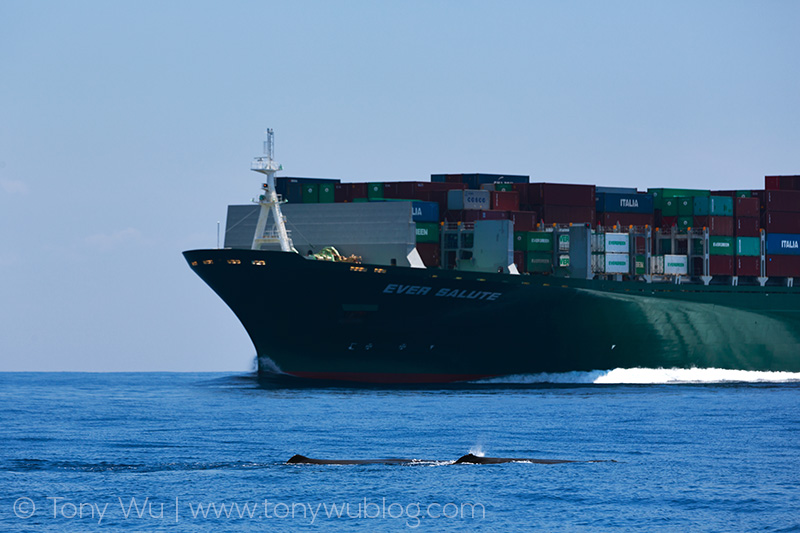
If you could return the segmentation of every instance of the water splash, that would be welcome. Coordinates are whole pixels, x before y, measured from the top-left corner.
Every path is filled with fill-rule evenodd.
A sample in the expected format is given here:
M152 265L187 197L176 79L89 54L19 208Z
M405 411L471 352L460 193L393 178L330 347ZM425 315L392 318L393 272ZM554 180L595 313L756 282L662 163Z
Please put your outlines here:
M479 443L474 445L470 448L468 453L472 454L478 457L483 457L485 456L485 452L481 443Z
M709 383L800 383L800 372L752 371L711 368L693 368L689 369L675 368L668 369L662 368L618 368L611 370L599 370L586 372L545 373L508 376L480 381L477 383L504 384L666 384Z

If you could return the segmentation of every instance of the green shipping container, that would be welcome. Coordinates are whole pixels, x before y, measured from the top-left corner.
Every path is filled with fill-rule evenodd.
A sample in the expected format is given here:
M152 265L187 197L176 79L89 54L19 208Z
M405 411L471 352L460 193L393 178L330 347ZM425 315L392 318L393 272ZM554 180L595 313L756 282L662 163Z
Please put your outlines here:
M527 232L526 251L533 252L552 252L553 248L553 232Z
M736 255L741 256L760 256L760 237L736 237Z
M430 223L416 222L416 242L425 243L439 243L439 223Z
M319 184L303 184L302 193L302 199L303 203L319 203Z
M737 198L738 197L742 197L747 198L752 197L752 195L751 191L747 190L737 190L735 194Z
M653 195L655 209L664 209L663 203L666 198L684 197L709 196L710 190L682 189L652 188L647 191ZM667 215L664 213L665 216L675 216L673 215Z
M679 201L678 198L667 198L663 200L661 210L662 208L662 216L678 216L678 205Z
M719 197L713 196L708 199L710 204L709 211L710 216L733 216L733 197Z
M678 201L678 216L693 216L693 197L682 197L677 199Z
M734 255L734 238L725 236L710 236L709 239L710 255Z
M677 220L677 226L679 232L686 232L688 228L693 227L693 216L679 216Z
M329 184L319 184L319 203L334 203L334 189L333 185Z
M508 183L496 183L495 186L495 191L513 191L513 189L512 184Z
M693 201L693 210L692 214L695 216L708 216L710 212L710 197L696 197Z
M634 270L635 275L644 275L646 272L646 266L645 268L646 259L644 255L636 255L635 258L635 272Z
M527 271L533 273L537 273L552 272L552 253L534 252L528 252L526 256Z
M520 231L516 231L514 234L514 251L527 251L527 232Z
M384 185L381 181L381 183L369 183L367 189L367 197L370 199L384 199Z

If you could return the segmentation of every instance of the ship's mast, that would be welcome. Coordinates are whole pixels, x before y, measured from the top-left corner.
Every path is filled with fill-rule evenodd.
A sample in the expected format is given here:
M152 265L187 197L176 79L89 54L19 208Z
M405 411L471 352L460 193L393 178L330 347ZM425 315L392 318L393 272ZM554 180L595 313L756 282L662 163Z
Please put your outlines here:
M266 138L263 149L264 155L254 158L251 170L264 174L266 179L262 186L263 193L259 197L258 202L260 206L259 218L253 240L252 249L261 249L262 245L279 243L282 251L287 252L293 251L293 245L288 233L280 207L281 202L275 190L275 174L278 170L282 170L282 166L277 164L274 160L274 133L271 128L266 130ZM272 216L273 226L267 233L266 228L270 212Z

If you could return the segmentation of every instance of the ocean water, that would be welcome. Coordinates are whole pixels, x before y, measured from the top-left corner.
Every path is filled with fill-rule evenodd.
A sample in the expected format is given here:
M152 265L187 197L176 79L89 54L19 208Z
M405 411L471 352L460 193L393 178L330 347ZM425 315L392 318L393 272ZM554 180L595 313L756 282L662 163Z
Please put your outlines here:
M800 531L800 375L653 370L586 373L556 376L521 376L458 386L411 388L288 387L237 374L147 373L111 374L33 373L0 374L0 531L296 531L314 530L553 531ZM405 465L291 465L285 463L293 454L336 459L410 458L420 461ZM453 465L452 461L469 452L488 456L572 460L578 462L548 465L522 462L496 465Z

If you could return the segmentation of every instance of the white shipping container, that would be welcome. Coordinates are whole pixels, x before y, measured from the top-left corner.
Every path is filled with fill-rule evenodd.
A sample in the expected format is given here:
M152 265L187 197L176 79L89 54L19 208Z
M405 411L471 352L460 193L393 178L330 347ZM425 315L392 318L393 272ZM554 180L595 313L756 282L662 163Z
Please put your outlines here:
M605 253L623 253L625 254L629 253L629 234L625 233L605 233Z
M593 232L591 236L591 252L596 253L601 253L605 251L605 239L604 234L600 233L595 233Z
M651 274L664 274L664 256L651 256Z
M630 259L628 254L623 254L605 253L605 273L624 274L630 273Z
M676 274L674 275L688 274L688 256L684 255L664 255L664 274Z
M475 190L467 189L465 190L452 190L448 191L448 210L490 210L490 191L486 190Z

